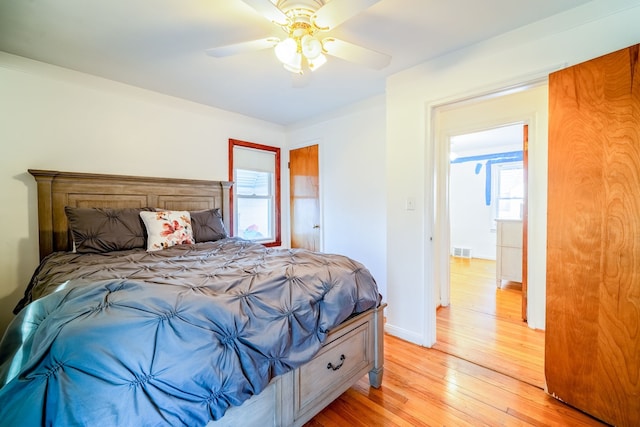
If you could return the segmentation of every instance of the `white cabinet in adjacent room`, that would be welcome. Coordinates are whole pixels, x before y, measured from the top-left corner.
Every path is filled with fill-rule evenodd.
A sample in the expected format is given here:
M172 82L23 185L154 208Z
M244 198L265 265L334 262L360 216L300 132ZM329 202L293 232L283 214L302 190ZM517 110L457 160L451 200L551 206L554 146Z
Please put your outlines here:
M500 289L503 280L517 282L522 282L522 252L523 222L520 220L496 220L497 224L496 257L496 279L497 285Z

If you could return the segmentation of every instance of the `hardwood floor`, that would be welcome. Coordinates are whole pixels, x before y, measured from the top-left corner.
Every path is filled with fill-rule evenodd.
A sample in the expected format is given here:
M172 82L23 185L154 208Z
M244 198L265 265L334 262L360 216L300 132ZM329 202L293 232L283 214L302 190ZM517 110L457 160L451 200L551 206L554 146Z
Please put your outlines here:
M437 315L437 342L434 348L513 377L538 387L544 388L544 332L531 329L521 318L521 283L503 282L501 290L496 287L495 261L478 259L451 258L451 303L449 307L439 308Z
M492 278L492 289L479 292L480 287L452 287L452 306L438 310L438 344L433 348L421 347L385 334L385 366L383 384L380 389L370 388L366 376L307 423L307 427L352 426L589 426L604 426L600 422L548 396L540 386L544 343L544 335L541 331L523 330L519 307L515 308L513 300L519 300L519 292L515 284L505 284L504 289L498 291ZM480 271L474 274L470 268L472 259L468 265L452 265L452 282L458 279L455 274L495 277L490 264L475 265ZM473 326L464 330L462 323ZM512 367L504 368L507 361ZM502 304L503 298L511 302Z

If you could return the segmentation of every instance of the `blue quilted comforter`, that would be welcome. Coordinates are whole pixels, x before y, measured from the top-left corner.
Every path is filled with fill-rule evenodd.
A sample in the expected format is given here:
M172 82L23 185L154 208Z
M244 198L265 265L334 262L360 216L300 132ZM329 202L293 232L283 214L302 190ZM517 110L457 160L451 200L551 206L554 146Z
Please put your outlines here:
M367 268L349 258L300 250L270 249L238 239L226 239L216 242L183 245L151 253L137 250L100 254L55 253L45 259L36 272L26 294L30 303L23 308L9 327L0 346L0 426L76 425L91 426L198 426L223 416L229 405L237 405L263 390L274 376L280 375L310 360L320 348L328 331L355 313L372 308L381 302L376 285Z

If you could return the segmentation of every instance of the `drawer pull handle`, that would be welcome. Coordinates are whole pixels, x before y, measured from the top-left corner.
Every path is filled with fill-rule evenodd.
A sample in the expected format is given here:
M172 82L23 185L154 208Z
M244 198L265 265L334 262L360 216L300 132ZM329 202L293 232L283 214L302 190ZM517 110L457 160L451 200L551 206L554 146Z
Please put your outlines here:
M339 364L334 366L331 362L328 363L327 368L332 370L335 371L341 368L343 365L346 358L344 354L343 353L340 357L340 362Z

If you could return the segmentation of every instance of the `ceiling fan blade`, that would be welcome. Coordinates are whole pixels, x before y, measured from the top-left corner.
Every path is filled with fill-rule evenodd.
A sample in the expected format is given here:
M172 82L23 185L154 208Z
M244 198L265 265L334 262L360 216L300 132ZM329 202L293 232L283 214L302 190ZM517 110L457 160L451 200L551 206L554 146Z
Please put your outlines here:
M242 53L266 49L273 47L281 41L276 37L269 37L267 38L238 43L207 49L204 51L209 55L215 57L224 57Z
M322 40L323 49L328 54L345 60L351 62L363 65L375 69L381 69L389 65L391 58L389 55L368 49L354 44L330 37L329 37Z
M271 21L279 25L286 25L289 23L289 19L274 3L269 0L241 0L250 6Z
M323 30L328 31L332 29L368 8L374 4L379 2L381 0L332 0L316 11L311 20L314 25Z

